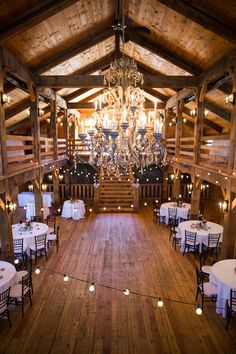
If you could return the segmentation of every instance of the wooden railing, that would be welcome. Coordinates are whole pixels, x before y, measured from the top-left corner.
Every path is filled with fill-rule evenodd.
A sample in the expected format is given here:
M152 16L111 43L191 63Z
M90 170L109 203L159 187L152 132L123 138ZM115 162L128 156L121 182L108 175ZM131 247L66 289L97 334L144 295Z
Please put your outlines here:
M89 155L90 151L90 144L87 138L83 142L81 139L69 139L68 142L68 153L69 155L73 155L73 153L76 149L78 151L80 155L84 155L85 156Z
M199 158L198 162L200 166L210 167L211 169L215 169L219 170L226 171L228 166L229 146L229 134L221 135L207 136L201 137L201 143L199 153ZM179 154L178 158L182 161L185 161L190 163L193 161L194 145L194 137L186 137L184 138L180 138L180 145ZM169 157L174 157L176 152L175 147L176 138L170 138L166 140L167 149L167 153Z
M180 144L179 157L183 160L185 160L192 161L193 157L194 147L194 137L187 137L183 138L180 138Z
M58 159L65 158L66 158L67 151L66 150L66 139L62 138L58 138L60 139L57 139L58 155Z
M223 170L227 169L228 164L229 148L229 135L220 135L218 136L212 136L202 137L201 140L200 152L199 159L199 163L210 167L215 169L219 169Z
M8 168L8 173L11 174L18 171L24 170L31 167L36 166L36 162L34 161L35 155L34 156L33 140L32 136L22 136L6 135L6 144Z
M74 198L76 198L84 200L92 200L94 197L94 188L93 184L71 184L69 187L69 195L67 195L66 190L66 185L64 184L60 184L59 186L60 194L60 198L63 200L69 197L70 196ZM47 187L47 191L52 192L53 192L53 186L52 184L48 184Z
M46 163L50 162L54 160L54 153L53 140L52 138L40 137L40 149L41 161L42 163Z

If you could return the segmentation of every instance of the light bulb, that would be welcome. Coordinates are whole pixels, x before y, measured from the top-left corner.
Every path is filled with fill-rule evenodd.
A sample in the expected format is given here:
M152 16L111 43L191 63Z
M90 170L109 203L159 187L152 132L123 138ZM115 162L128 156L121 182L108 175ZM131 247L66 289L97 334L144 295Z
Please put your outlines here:
M144 206L147 206L147 202L144 202Z
M129 290L128 289L124 289L123 293L124 291L124 295L127 295L125 296L129 295Z
M70 279L69 278L65 273L64 276L63 280L66 282Z
M92 208L91 209L90 207L89 212L92 212Z
M19 264L19 259L15 259L14 262L14 264L17 264L15 265Z
M157 302L157 306L160 307L164 306L163 305L163 302L161 298L159 298Z
M40 274L40 268L38 266L35 270L35 272L37 275Z
M89 291L92 292L96 291L95 290L95 285L93 282L89 287Z
M198 305L196 309L196 313L197 315L201 315L202 313L202 308Z

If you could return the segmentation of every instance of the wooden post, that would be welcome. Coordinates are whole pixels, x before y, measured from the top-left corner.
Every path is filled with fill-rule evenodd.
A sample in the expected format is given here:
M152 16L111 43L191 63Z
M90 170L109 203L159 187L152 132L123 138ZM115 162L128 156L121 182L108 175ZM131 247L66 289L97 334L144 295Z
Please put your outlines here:
M176 119L177 119L175 135L175 156L178 158L180 154L180 139L182 136L182 114L183 100L181 100L177 102L176 111Z
M53 140L54 159L56 162L58 159L58 133L57 116L57 107L56 94L55 96L55 100L52 100L51 103L51 121L50 119L51 125L51 132Z
M134 202L133 211L136 213L140 212L139 211L139 203L140 189L140 185L136 187L133 187L133 204Z
M94 187L94 213L99 213L99 201L100 189L99 185L96 187Z
M193 160L193 164L198 164L199 160L200 147L201 143L201 139L203 131L203 102L201 101L203 99L202 90L203 89L197 88L196 89L196 95L197 113L197 117L195 118L194 131L194 145Z
M180 170L178 169L174 169L174 177L172 191L172 197L179 198L180 192Z
M195 175L191 175L193 188L192 187L191 196L191 214L198 214L200 209L200 205L201 189L202 180L199 178L195 177Z
M167 177L168 179L168 174L166 170L164 170L163 173L163 180L162 187L163 185L162 193L162 197L163 199L167 199L168 197L168 182Z
M6 112L0 98L0 150L1 156L0 160L1 160L0 166L1 170L1 175L5 177L5 182L4 180L5 188L5 192L3 200L4 204L6 205L7 200L11 200L9 185L8 176L8 164L7 160L6 139L5 113ZM12 227L11 229L12 221L10 215L5 213L2 210L1 215L0 234L2 253L8 253L13 255L13 244ZM4 78L5 74L2 63L2 59L0 56L0 92L4 93Z
M222 251L221 255L223 259L226 258L234 258L234 252L236 237L235 231L236 227L236 209L234 209L234 199L235 195L232 193L231 180L227 180L226 195L225 197L228 202L229 209L227 213L225 213L224 218L224 225L223 223L224 230L224 234L222 247ZM230 135L230 141L228 163L228 173L232 175L235 165L235 155L236 157L235 151L236 145L235 141L236 137L236 105L234 104L232 108L231 114ZM233 92L236 92L236 65L235 63L232 73L233 88Z
M65 173L65 195L67 199L70 195L70 173L66 168Z
M63 110L64 118L63 123L64 133L64 137L66 140L66 153L67 157L69 155L68 146L69 133L68 116L68 110L66 109Z
M54 208L57 209L59 208L60 204L60 198L59 181L59 171L56 169L52 171L53 181L53 185L54 201Z
M33 187L34 185L34 189L35 207L35 215L38 217L42 217L43 220L43 214L42 210L43 206L43 197L41 189L42 180L41 175L39 176L33 180L32 181Z

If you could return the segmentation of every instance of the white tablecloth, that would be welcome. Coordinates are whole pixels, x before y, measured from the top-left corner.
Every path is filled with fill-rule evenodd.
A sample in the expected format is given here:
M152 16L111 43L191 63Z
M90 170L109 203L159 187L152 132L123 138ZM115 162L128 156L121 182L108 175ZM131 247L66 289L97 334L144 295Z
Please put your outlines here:
M18 194L18 203L19 207L23 207L29 203L34 203L34 193L32 192L23 192ZM46 203L47 203L48 207L51 207L53 202L53 193L51 192L43 192L43 202Z
M169 202L161 204L160 211L160 216L165 218L166 223L168 223L168 208L177 209L177 219L179 219L181 217L187 219L188 213L191 207L192 206L188 203L184 203L183 202L182 207L177 207L175 203L173 202Z
M211 269L210 278L211 282L217 285L217 292L216 313L221 314L225 318L227 314L227 300L230 299L230 289L236 290L236 271L235 273L236 265L236 259L227 259L218 262L213 265Z
M16 224L12 225L13 240L14 239L22 239L23 237L24 246L28 248L29 250L30 246L35 246L35 241L34 237L37 236L47 234L49 229L48 225L43 223L31 222L32 228L33 229L27 230L24 229L24 222L22 225L18 224Z
M84 202L81 200L76 201L72 203L71 202L70 200L66 201L65 201L63 205L62 215L60 216L67 218L72 218L77 220L84 217L86 211L85 208Z
M2 276L2 278L0 280L0 293L1 293L6 290L11 286L21 280L17 274L15 267L10 263L2 261L0 261L0 276Z
M209 233L214 234L221 234L220 238L220 242L222 242L223 234L223 228L221 225L211 222L207 222L206 224L207 230L202 230L204 229L197 230L196 225L196 224L200 222L196 220L190 220L180 223L177 229L178 232L181 236L181 251L185 250L184 249L185 237L185 230L188 231L193 232L197 232L197 239L200 243L200 253L201 251L201 244L204 242L206 245L208 241L208 237Z
M26 206L26 218L27 220L31 220L32 217L36 216L35 209L35 204L33 203L27 203ZM43 216L45 220L49 214L50 216L50 212L47 204L45 202L43 208L44 208L43 212Z

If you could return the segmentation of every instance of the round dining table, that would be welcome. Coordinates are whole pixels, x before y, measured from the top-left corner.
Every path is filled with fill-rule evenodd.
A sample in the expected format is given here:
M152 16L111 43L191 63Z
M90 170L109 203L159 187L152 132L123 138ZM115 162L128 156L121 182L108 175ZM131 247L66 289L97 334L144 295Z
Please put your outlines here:
M41 235L48 234L49 229L48 225L43 223L37 222L31 222L31 228L29 228L25 227L25 223L19 224L21 223L15 224L13 224L12 227L13 239L23 239L23 243L25 248L29 249L31 247L29 246L34 246L35 242L35 241L34 237L37 236Z
M187 219L189 211L191 207L191 204L187 203L183 203L182 206L177 206L177 203L171 202L167 202L160 205L160 215L161 217L165 217L165 221L167 225L168 223L169 216L168 213L168 209L177 209L177 217L175 218L179 219L181 217L185 219Z
M4 261L0 261L0 293L4 292L5 291L10 287L19 281L20 281L20 279L14 266L10 263Z
M195 220L186 220L188 221L181 222L178 226L177 230L181 237L181 249L182 253L184 251L185 237L185 231L194 232L198 233L197 234L196 240L200 243L200 247L199 251L201 252L201 246L204 241L206 245L208 241L208 237L209 233L214 234L220 234L220 242L222 242L223 236L223 227L219 224L207 221L203 228L198 228L199 221Z
M225 259L227 260L222 260L214 264L211 269L210 278L210 282L214 283L217 287L217 296L216 309L216 313L222 315L225 319L227 315L227 302L230 297L230 289L236 290L236 259Z
M85 213L86 213L84 201L80 200L73 201L68 200L64 202L61 216L65 218L71 218L77 220L84 217Z

